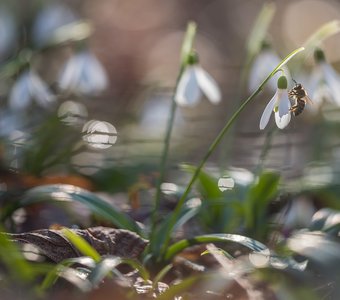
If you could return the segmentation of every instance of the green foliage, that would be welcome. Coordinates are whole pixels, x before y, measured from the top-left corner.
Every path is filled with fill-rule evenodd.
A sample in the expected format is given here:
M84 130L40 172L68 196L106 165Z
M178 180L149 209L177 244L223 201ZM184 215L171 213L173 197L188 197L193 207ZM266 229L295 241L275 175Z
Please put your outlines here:
M12 214L16 209L37 203L58 201L56 202L65 202L76 201L85 205L91 210L91 212L108 221L117 227L127 229L139 233L141 233L139 226L131 219L127 215L116 210L108 203L102 200L93 193L81 188L70 185L62 184L56 184L54 185L45 185L30 189L19 202L8 208L1 216L1 220L4 220Z
M65 227L62 231L62 232L71 243L85 256L92 258L95 262L99 262L101 258L100 254L85 240L81 237L74 233L70 230L66 228Z
M207 235L197 236L196 237L179 241L170 246L167 250L164 257L165 261L171 260L175 256L186 248L194 245L206 243L221 242L233 242L238 243L250 249L250 250L258 252L267 249L265 245L253 239L247 237L234 234L211 234Z
M247 195L246 200L243 207L243 214L245 222L245 226L247 233L251 236L255 236L260 239L263 239L268 231L268 225L269 221L267 217L267 210L269 202L277 195L278 188L280 177L278 174L270 172L264 173L259 176L258 182L251 186Z

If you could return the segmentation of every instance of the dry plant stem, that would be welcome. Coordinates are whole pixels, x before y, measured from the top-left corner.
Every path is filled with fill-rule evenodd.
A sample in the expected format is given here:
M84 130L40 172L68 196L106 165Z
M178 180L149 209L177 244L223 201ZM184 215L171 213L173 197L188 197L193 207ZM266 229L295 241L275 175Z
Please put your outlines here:
M305 49L302 47L297 49L292 52L284 59L280 63L265 79L260 85L242 104L232 116L217 136L210 146L208 150L199 164L196 169L192 177L180 199L175 209L171 218L170 224L170 228L173 228L175 224L181 209L184 204L189 193L193 185L197 179L201 170L213 152L214 151L239 115L244 109L261 91L270 78L277 72L280 71L281 67L284 65L293 57L298 53ZM168 235L162 247L161 253L164 255L168 246L170 239L170 235Z

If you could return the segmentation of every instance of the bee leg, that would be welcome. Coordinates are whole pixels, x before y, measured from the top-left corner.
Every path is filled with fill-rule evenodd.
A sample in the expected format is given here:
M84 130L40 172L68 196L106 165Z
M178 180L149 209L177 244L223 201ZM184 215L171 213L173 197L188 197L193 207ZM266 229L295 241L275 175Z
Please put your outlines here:
M288 110L292 111L296 110L298 107L297 103L296 105L294 105Z

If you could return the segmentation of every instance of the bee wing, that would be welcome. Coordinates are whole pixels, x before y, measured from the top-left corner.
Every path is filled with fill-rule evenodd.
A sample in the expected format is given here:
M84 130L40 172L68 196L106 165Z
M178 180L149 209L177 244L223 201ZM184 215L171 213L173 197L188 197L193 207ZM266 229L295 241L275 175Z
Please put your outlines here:
M307 103L311 104L312 106L313 102L309 97L308 95L304 96L303 98L306 102Z

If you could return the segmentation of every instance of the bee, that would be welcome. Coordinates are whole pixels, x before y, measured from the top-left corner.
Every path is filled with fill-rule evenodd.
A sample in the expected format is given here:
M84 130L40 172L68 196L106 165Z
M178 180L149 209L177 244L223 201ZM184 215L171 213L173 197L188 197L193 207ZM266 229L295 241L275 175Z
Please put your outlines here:
M290 111L294 113L295 117L302 113L305 107L307 102L312 103L312 102L302 84L298 83L297 83L294 79L295 85L290 91L289 89L288 95L289 99L294 100L295 104L290 108Z

